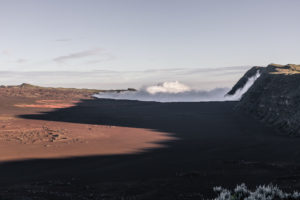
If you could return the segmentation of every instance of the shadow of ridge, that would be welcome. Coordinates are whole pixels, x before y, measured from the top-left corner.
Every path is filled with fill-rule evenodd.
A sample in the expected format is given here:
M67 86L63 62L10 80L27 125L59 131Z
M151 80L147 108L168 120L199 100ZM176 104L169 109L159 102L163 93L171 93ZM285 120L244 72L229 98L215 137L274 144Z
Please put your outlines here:
M216 105L226 104L229 106L218 106L223 108L226 107L231 109L237 102L175 102L169 103L151 102L147 102L131 100L96 99L94 99L82 100L73 107L63 108L48 112L43 112L39 114L25 115L19 115L18 117L29 119L54 121L91 124L100 125L118 126L140 128L162 131L163 132L171 132L178 129L177 120L180 120L181 126L186 122L190 121L190 123L195 122L194 118L190 118L182 120L185 116L186 118L195 114L200 110L205 110L202 114L206 114L219 111L216 109L211 109Z
M179 140L172 141L162 141L163 146L167 144L167 148L154 148L137 154L90 156L77 158L33 160L16 162L8 162L0 165L0 183L18 183L22 181L44 180L54 178L67 178L78 177L83 180L92 183L96 183L108 181L119 181L161 179L174 178L180 172L198 171L203 187L209 182L213 185L217 179L220 183L238 183L250 181L259 183L263 180L273 180L275 170L254 169L239 164L241 159L266 162L273 159L279 159L288 160L298 145L284 141L287 148L279 151L278 144L283 145L282 140L271 141L268 147L259 137L269 137L272 130L251 119L232 111L237 102L191 102L165 103L102 99L84 100L73 107L60 109L44 113L32 115L19 115L20 118L90 124L117 126L149 129L171 134ZM223 164L229 160L233 160L235 164ZM259 173L260 179L255 178L254 173Z
M151 101L119 100L93 98L95 99L82 100L73 107L57 109L53 111L29 115L20 115L19 117L27 119L43 120L75 123L112 126L124 127L141 128L156 131L171 136L175 140L166 140L159 143L170 148L179 143L179 140L189 140L191 143L194 138L198 139L199 126L202 126L208 132L212 132L215 134L201 134L205 137L216 137L215 133L219 134L222 130L215 127L212 128L215 122L220 121L222 122L218 124L224 123L224 119L234 117L232 109L237 102L179 102L163 103Z
M30 175L34 171L27 172L29 168L23 168L23 166L31 166L35 171L34 177L37 177L40 171L56 166L57 174L70 174L73 170L80 173L79 166L84 166L89 169L85 174L91 171L89 175L91 179L99 176L113 176L113 174L117 174L128 177L145 177L173 175L179 170L192 169L200 164L199 160L194 156L195 150L205 144L199 140L207 141L206 138L213 138L220 134L221 130L213 125L221 120L231 119L232 111L235 102L209 102L199 103L195 102L189 103L184 102L178 103L169 103L147 102L122 100L100 99L92 99L88 100L83 100L73 107L58 109L53 111L30 115L20 115L19 117L27 119L43 120L78 123L140 128L143 128L170 134L178 140L168 140L157 143L168 148L151 148L137 155L101 156L88 157L88 159L81 158L67 159L52 159L40 161L30 161L2 163L0 167L0 175L3 175L6 171L11 172L4 175L7 177L14 177L14 172L19 170ZM102 163L102 159L106 160L111 159L115 162L120 161L120 165L128 166L121 169L113 166L110 167L116 170L110 174L103 174L100 169L93 175L92 168ZM199 127L206 131L199 135ZM83 160L88 161L83 164L77 165ZM186 165L186 161L193 164ZM217 139L216 142L221 142L221 139ZM132 173L125 172L130 170ZM154 174L149 172L153 170ZM155 167L152 165L160 165ZM122 171L117 173L118 170Z

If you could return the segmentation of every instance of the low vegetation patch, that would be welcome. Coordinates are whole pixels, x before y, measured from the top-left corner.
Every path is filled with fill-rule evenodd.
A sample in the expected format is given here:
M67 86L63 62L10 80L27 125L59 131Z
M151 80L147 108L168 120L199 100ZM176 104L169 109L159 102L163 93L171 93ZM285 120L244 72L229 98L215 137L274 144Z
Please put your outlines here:
M234 190L230 190L220 187L214 187L214 191L218 193L218 196L213 200L300 200L300 193L296 191L292 193L288 193L284 192L276 186L271 185L265 185L259 186L254 190L253 191L247 188L248 187L244 184L240 184L242 185L237 185L235 189Z

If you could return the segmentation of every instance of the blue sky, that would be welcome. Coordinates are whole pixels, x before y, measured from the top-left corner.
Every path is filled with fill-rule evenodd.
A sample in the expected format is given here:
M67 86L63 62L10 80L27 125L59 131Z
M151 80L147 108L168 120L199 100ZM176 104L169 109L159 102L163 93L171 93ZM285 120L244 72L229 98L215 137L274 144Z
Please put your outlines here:
M22 81L31 82L43 85L59 83L63 86L68 85L85 84L81 76L73 77L68 83L63 81L69 76L59 79L61 75L54 77L57 81L48 82L37 77L26 77L27 72L40 72L45 74L50 71L62 74L81 71L86 72L113 71L117 74L111 78L111 86L108 79L105 87L138 86L153 81L161 81L165 78L172 79L166 71L184 69L188 71L196 70L203 82L219 82L223 85L230 86L246 69L242 66L263 65L270 63L299 63L300 28L299 24L300 14L300 1L296 0L197 0L0 0L0 71L15 72L22 75ZM228 74L227 68L224 72L226 76L210 76L199 69L210 69L232 67L241 66L240 74L236 73ZM180 76L180 81L187 81L195 85L200 84L197 76L193 75ZM101 78L89 79L87 86L101 88ZM159 78L147 78L151 70L160 71ZM20 79L8 77L2 84L20 82ZM130 82L138 71L140 82ZM218 84L208 85L204 84L198 88L209 88ZM122 77L123 82L119 80L116 85L117 77ZM143 76L148 80L143 83Z

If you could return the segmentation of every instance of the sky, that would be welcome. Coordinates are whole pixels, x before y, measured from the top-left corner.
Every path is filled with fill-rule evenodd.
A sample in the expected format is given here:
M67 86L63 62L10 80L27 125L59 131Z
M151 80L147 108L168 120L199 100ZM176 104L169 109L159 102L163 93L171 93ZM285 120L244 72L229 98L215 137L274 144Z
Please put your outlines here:
M257 65L264 66L270 63L299 63L300 28L299 24L300 14L300 0L163 0L0 0L0 84L18 84L22 82L28 82L41 85L54 86L109 88L139 87L145 84L174 80L185 82L197 88L206 89L225 86L229 87L251 66Z

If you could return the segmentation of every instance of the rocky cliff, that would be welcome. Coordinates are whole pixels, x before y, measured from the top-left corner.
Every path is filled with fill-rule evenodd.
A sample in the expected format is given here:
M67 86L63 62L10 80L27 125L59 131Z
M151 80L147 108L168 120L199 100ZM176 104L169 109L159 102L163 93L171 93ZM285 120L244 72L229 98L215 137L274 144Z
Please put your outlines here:
M228 94L233 95L238 89L243 87L247 81L249 77L253 76L258 71L261 75L247 92L243 96L241 100L237 105L237 109L244 111L258 118L268 124L278 129L282 132L291 135L300 136L300 65L292 65L294 64L283 65L271 64L266 67L254 67L249 70L237 83Z

